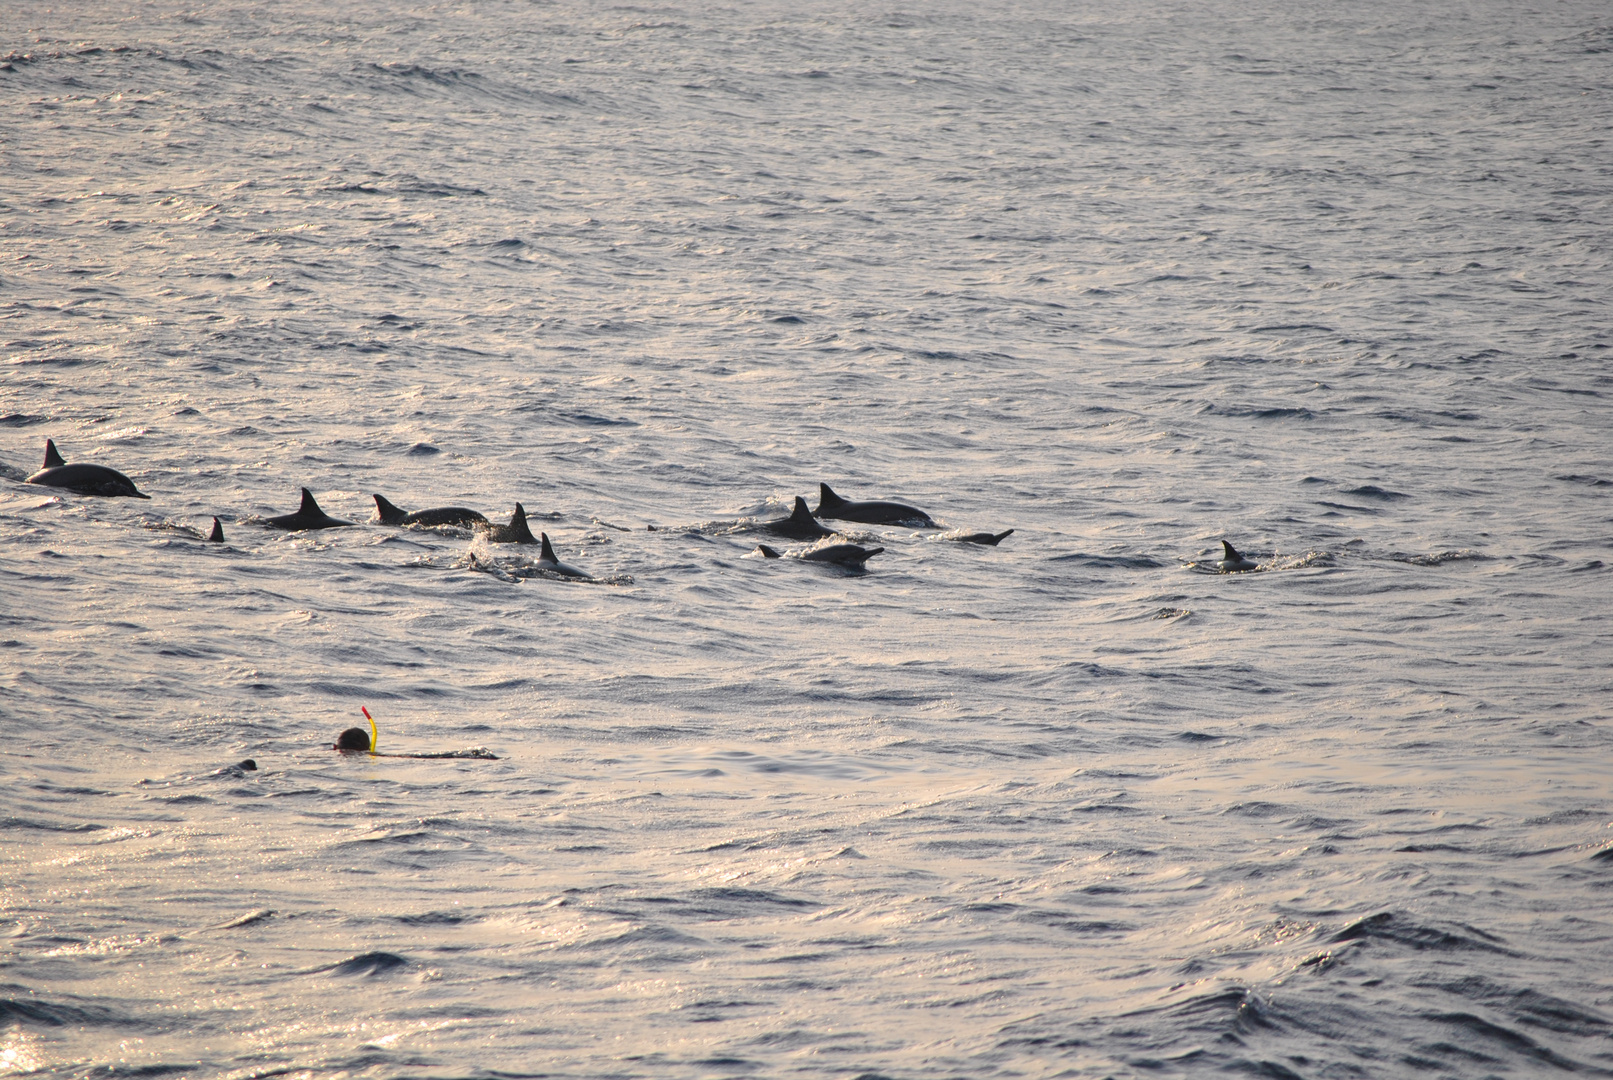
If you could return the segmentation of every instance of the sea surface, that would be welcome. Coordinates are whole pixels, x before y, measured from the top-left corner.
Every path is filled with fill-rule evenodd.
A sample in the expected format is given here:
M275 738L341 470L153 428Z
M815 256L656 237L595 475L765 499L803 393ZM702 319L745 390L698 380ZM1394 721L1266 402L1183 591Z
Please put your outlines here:
M1613 16L1605 1L785 2L5 2L0 8L0 1074L66 1077L1000 1078L1613 1076ZM900 499L939 525L844 525L851 541L884 548L861 572L799 559L812 546L755 531L827 482L848 499ZM504 523L518 502L585 582L539 568L536 549L461 529L399 529L373 522L375 492L407 510L461 504ZM151 500L105 499L25 483L50 437L67 459L123 470ZM389 754L487 750L498 759L341 756L329 746L367 707ZM287 534L264 523L297 507L302 486L355 528ZM1260 569L1217 573L1225 539ZM1014 529L997 548L954 538Z

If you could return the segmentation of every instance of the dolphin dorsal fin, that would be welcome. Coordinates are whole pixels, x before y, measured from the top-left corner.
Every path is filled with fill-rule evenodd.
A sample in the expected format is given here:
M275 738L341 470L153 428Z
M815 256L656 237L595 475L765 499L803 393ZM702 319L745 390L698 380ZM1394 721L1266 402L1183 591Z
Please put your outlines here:
M325 516L315 499L310 490L305 487L301 489L301 505L298 513L303 516L316 517L321 517Z
M518 502L512 514L509 529L516 542L527 543L533 542L534 538L527 523L527 517L523 505Z
M1231 544L1223 539L1224 556L1226 561L1237 562L1242 561L1243 557L1239 553Z
M376 503L379 518L382 523L393 524L401 521L408 515L402 511L379 494L374 494L373 497Z
M220 520L217 516L214 516L212 530L208 537L208 542L222 543L225 539Z
M781 557L780 553L777 550L766 544L758 544L755 551L761 554L765 559L777 559Z
M540 553L540 562L548 562L558 564L559 561L554 552L549 539L545 533L540 533L541 548Z
M839 496L825 483L820 483L820 514L826 508L835 507L843 504L847 501Z
M66 463L54 445L53 440L47 438L43 468L63 467Z
M797 495L791 520L803 524L818 524L807 505L803 497Z

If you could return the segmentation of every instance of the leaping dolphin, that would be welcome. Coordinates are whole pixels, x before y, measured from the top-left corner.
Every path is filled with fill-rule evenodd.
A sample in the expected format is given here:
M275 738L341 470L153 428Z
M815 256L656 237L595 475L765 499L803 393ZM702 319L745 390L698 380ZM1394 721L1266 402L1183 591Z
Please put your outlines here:
M1258 569L1258 563L1244 557L1229 543L1223 539L1224 557L1217 565L1218 570L1223 573L1244 572Z
M988 532L979 532L950 538L956 542L992 546L996 546L1016 530L1010 529L996 535Z
M405 513L379 494L373 494L377 509L377 519L383 524L399 526L419 525L427 527L452 526L489 528L490 524L485 516L478 512L464 507L441 507Z
M794 539L816 539L826 536L834 535L834 531L821 525L813 516L803 497L797 496L795 501L794 510L790 517L763 523L758 527L770 533Z
M815 512L818 517L835 520L845 520L871 524L899 524L912 523L933 528L934 523L927 513L915 507L891 501L849 501L839 496L825 483L820 483L820 504Z
M882 553L885 549L881 547L867 548L852 543L843 543L830 545L803 553L800 557L802 561L831 563L845 566L862 567L871 556Z
M67 464L55 447L52 440L47 439L43 466L41 470L26 478L26 483L55 487L90 495L106 497L129 497L145 499L151 498L139 491L127 475L108 467L92 464Z
M353 526L354 522L334 518L325 513L318 505L309 489L305 487L301 489L301 506L297 512L267 519L265 524L271 527L289 531L306 531Z
M507 526L488 526L485 531L489 540L494 543L512 543L529 544L538 542L529 529L524 507L518 502Z
M798 557L803 561L809 561L861 567L872 556L882 553L886 549L880 548L866 548L850 543L843 543L828 546L806 552ZM766 544L758 544L753 553L759 554L766 559L778 559L783 557L780 552Z
M592 580L592 575L558 560L554 552L546 533L540 533L541 546L540 555L536 565L540 569L569 578L584 580Z

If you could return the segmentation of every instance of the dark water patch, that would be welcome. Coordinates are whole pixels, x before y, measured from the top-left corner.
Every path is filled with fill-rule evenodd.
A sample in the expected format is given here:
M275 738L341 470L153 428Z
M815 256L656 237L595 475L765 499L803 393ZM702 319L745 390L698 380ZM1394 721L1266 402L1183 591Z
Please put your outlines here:
M1598 488L1613 487L1613 481L1586 474L1555 475L1553 479L1565 482L1578 484Z
M1452 979L1413 979L1409 985L1427 989L1435 989L1486 1005L1513 1018L1518 1023L1559 1033L1585 1038L1606 1037L1613 1032L1613 1022L1582 1004L1570 1002L1527 988L1521 990L1502 984L1482 975L1470 975Z
M1562 1056L1525 1035L1469 1013L1458 1012L1454 1013L1422 1013L1422 1019L1456 1028L1468 1051L1472 1050L1474 1041L1542 1062L1563 1071L1574 1072L1586 1071L1585 1065ZM1604 1075L1609 1075L1608 1070L1598 1070Z
M1318 500L1317 505L1340 511L1372 515L1379 513L1379 509L1349 504L1345 504L1322 500Z

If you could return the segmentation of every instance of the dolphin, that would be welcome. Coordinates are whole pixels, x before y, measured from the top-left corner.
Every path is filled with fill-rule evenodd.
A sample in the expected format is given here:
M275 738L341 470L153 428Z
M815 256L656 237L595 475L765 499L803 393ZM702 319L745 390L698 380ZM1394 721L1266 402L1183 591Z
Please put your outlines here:
M1258 563L1244 557L1229 543L1223 540L1224 558L1216 565L1219 571L1225 573L1244 572L1258 569Z
M26 478L25 482L75 491L83 494L107 497L129 497L147 499L151 497L140 492L127 475L108 467L91 464L67 464L56 449L52 440L47 439L43 468Z
M861 567L873 556L882 553L885 549L881 547L866 548L850 543L830 545L803 553L800 557L802 561L832 563L846 566Z
M207 538L208 542L221 543L225 542L225 538L220 520L217 516L214 516L212 529Z
M834 531L823 526L815 519L806 504L804 498L796 496L794 511L790 517L763 523L759 526L762 530L793 539L816 539L826 536L834 535Z
M815 516L827 519L852 521L871 524L896 524L913 523L932 528L934 523L927 513L915 507L900 503L885 501L848 501L839 496L825 483L820 483L820 503Z
M979 532L949 538L956 542L992 546L996 546L1016 530L1010 529L996 535L988 532Z
M295 513L268 518L265 522L268 526L288 531L308 531L341 527L352 527L354 523L346 520L330 517L318 505L309 489L305 487L301 489L301 504L299 510Z
M428 527L451 525L455 526L488 528L490 524L485 516L476 511L461 507L441 507L405 513L379 494L373 494L377 509L377 520L383 524L401 526L418 525Z
M539 559L536 564L538 568L565 577L583 580L593 580L592 576L584 571L559 561L554 552L546 533L540 533L541 550Z
M782 557L780 552L766 544L758 544L751 554L759 554L765 559L778 559Z
M507 526L488 525L485 531L490 541L494 543L512 543L529 544L538 542L531 532L528 526L524 507L518 502Z

